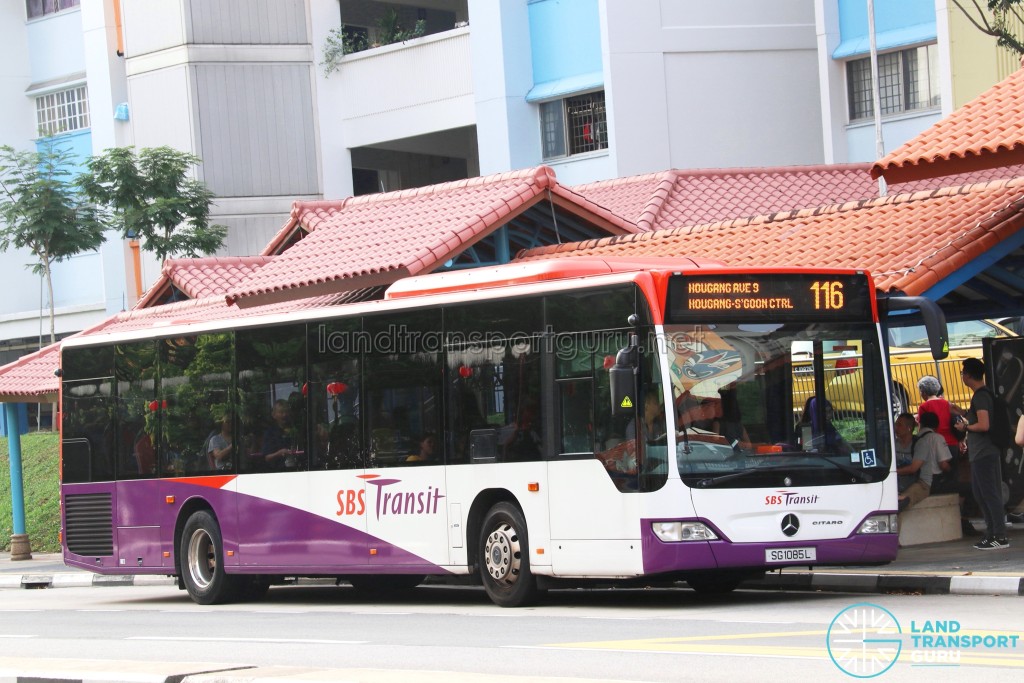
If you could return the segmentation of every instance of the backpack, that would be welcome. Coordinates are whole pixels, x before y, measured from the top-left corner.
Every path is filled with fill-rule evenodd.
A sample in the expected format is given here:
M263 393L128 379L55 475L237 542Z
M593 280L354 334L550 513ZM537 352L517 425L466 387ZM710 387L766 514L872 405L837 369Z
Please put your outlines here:
M1013 445L1014 434L1011 429L1008 406L1003 398L992 391L986 385L978 389L986 391L993 397L993 408L988 433L993 444L1001 451L1005 451Z
M951 434L959 443L966 439L967 431L958 429L957 426L960 423L965 421L964 417L950 410L949 426Z

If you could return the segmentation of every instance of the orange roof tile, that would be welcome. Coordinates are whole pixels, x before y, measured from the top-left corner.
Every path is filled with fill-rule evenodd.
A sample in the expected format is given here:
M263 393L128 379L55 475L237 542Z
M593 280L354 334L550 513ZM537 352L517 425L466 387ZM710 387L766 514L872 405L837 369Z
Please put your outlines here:
M967 171L1024 163L1024 69L1020 69L1009 76L881 159L871 167L871 175L875 178L881 176L894 183Z
M287 240L300 225L308 234L229 292L229 300L248 305L287 298L386 284L408 275L429 272L490 234L490 233L545 197L601 226L610 234L638 231L636 226L605 208L558 184L550 167L541 167L402 191L348 198L341 201L295 202L291 219L274 241Z
M59 378L54 374L59 366L59 344L53 344L26 355L11 363L0 367L0 396L6 402L47 402L56 400L59 387Z
M708 169L684 171L675 170L598 182L572 187L578 194L632 221L643 231L704 223L811 207L856 199L868 199L878 195L878 185L868 174L868 164L844 164L846 165Z
M519 253L516 260L592 255L609 256L697 256L737 265L814 266L863 268L872 272L880 290L895 288L909 294L921 294L937 282L1024 226L1024 177L982 184L938 189L702 225L606 238L573 244L541 247Z
M255 256L253 257L213 257L178 259L167 259L163 266L161 276L140 299L133 308L146 308L159 303L165 303L164 299L172 285L191 299L195 299L224 294L234 285L270 261L271 256Z

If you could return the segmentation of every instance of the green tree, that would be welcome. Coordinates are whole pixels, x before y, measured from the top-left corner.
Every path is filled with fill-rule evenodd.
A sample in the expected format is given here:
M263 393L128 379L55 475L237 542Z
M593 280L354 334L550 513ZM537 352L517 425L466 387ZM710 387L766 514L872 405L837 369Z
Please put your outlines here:
M189 176L189 171L201 161L193 155L164 146L155 148L143 148L137 154L133 147L112 148L88 161L88 171L79 177L79 185L88 197L106 210L106 219L126 238L139 239L144 250L154 253L161 263L170 256L193 257L210 254L222 246L228 229L224 225L209 224L209 207L214 195L202 182Z
M104 240L104 226L93 207L71 181L71 173L78 159L70 150L61 148L50 140L39 152L20 151L8 146L0 147L0 217L4 224L0 229L0 249L5 251L11 247L28 249L38 261L31 265L33 272L42 274L45 280L50 304L49 314L51 343L55 341L55 327L52 265L83 252L99 248Z
M1024 23L1024 13L1021 6L1023 0L986 0L982 2L975 0L953 0L954 4L977 29L988 35L996 38L998 45L1018 54L1024 54L1024 44L1016 33Z

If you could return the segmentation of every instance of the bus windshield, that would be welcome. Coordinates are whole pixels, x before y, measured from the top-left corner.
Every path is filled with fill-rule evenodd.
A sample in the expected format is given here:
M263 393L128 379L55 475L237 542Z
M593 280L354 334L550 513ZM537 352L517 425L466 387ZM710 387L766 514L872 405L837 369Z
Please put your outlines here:
M891 460L886 397L876 327L870 323L822 322L768 323L666 324L664 341L673 391L677 462L682 479L690 486L757 487L778 479L780 469L785 469L794 485L820 485L877 482L887 477Z

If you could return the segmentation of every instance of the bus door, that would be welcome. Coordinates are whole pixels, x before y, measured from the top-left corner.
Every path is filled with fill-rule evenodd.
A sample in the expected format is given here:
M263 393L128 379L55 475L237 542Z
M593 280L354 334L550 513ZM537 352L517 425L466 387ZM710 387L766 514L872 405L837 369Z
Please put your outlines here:
M383 567L420 567L424 569L448 564L448 499L446 493L443 440L440 430L440 369L430 360L420 358L424 363L376 363L372 357L367 363L374 367L375 384L366 390L368 408L369 462L364 478L369 563Z

